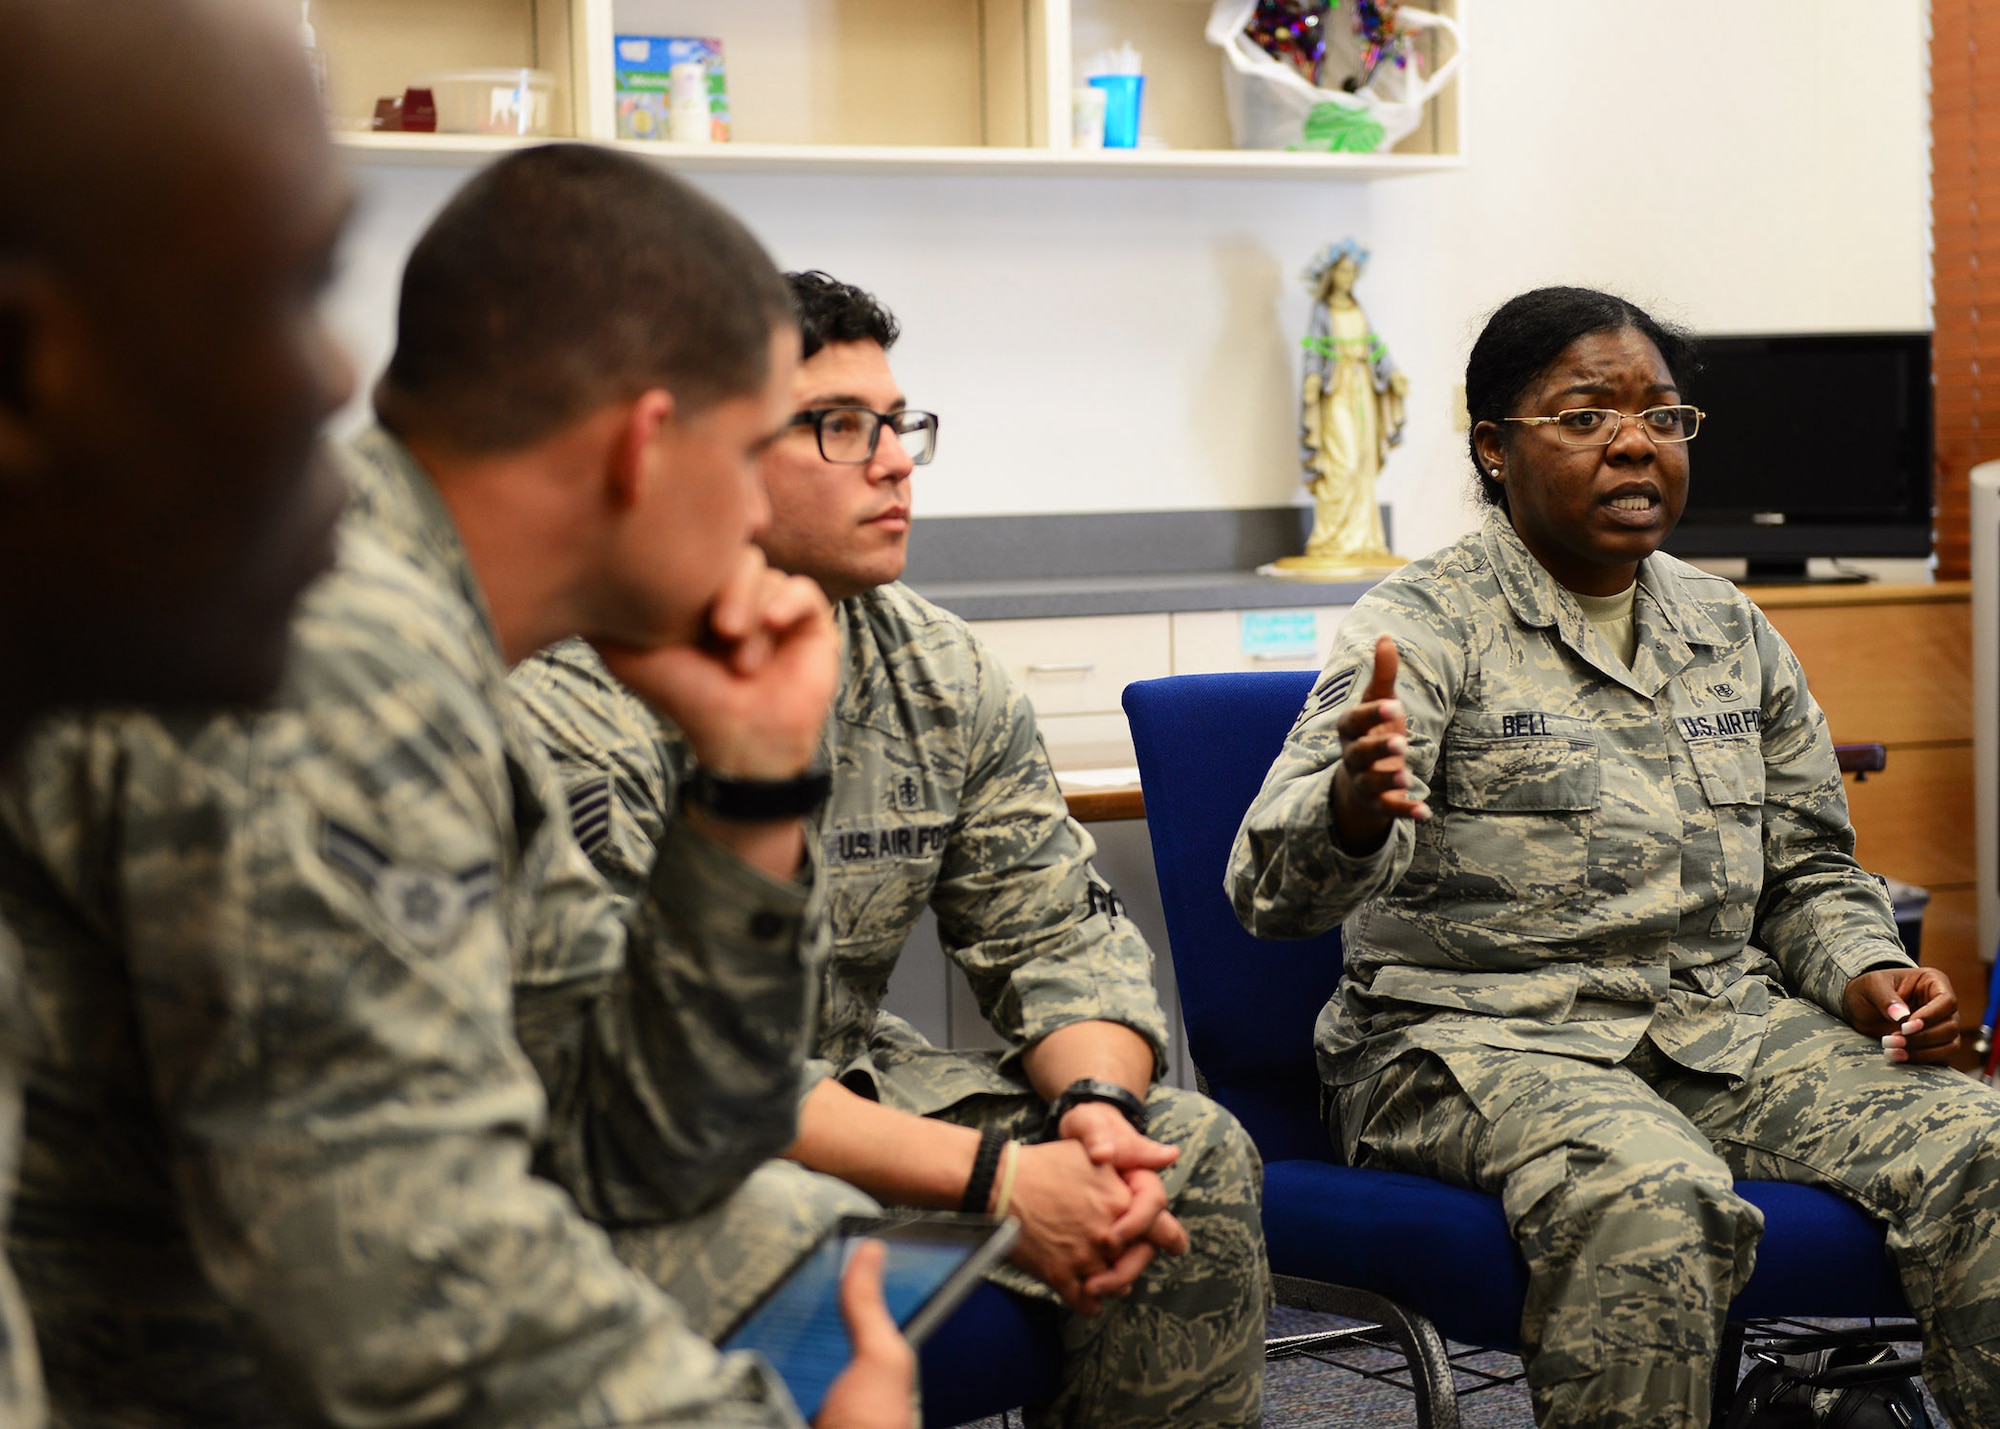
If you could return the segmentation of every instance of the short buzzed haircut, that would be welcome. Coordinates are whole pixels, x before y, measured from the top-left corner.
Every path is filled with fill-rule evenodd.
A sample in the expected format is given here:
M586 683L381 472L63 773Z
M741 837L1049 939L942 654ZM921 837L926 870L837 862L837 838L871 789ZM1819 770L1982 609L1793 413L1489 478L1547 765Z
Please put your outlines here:
M874 295L854 285L841 282L820 270L786 273L801 330L803 359L808 360L829 343L874 341L886 351L894 345L901 332L897 319Z
M793 322L788 288L763 248L738 219L688 185L645 161L583 144L555 144L510 154L476 175L442 211L412 251L402 284L396 351L374 395L378 414L389 430L434 441L467 455L511 451L534 444L603 405L664 387L685 415L758 389L768 376L772 332Z

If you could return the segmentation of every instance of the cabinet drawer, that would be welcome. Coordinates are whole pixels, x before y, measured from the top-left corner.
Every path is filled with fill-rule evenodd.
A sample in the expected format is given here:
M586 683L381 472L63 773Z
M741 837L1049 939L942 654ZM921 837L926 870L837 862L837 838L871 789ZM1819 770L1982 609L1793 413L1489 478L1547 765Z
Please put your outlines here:
M1971 744L1890 749L1886 768L1863 781L1846 780L1850 817L1856 833L1856 858L1864 868L1923 886L1967 884L1974 882L1972 792L1974 787Z
M973 622L972 629L1010 677L1029 698L1038 715L1119 713L1122 688L1131 681L1163 677L1172 671L1169 615L1157 614Z
M1172 615L1173 669L1176 674L1271 670L1319 669L1323 666L1339 627L1353 607L1341 605L1282 610L1177 612Z
M1767 615L1798 657L1836 742L1931 743L1972 739L1970 602L1949 602L1771 609Z

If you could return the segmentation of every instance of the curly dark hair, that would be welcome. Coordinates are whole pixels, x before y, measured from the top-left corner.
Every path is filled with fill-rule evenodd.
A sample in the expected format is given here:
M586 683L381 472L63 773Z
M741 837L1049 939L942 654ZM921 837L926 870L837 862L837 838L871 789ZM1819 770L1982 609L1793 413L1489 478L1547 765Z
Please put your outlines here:
M1699 350L1691 333L1660 322L1628 300L1601 291L1576 287L1545 287L1515 296L1492 313L1471 350L1465 380L1469 450L1481 498L1490 505L1506 508L1504 484L1491 478L1481 463L1475 436L1479 424L1517 415L1511 409L1574 341L1596 333L1635 328L1652 342L1677 385L1684 386L1700 370Z
M872 294L856 286L841 282L819 270L786 273L802 335L802 359L809 359L828 343L874 341L886 351L893 346L900 334L900 325L891 312Z

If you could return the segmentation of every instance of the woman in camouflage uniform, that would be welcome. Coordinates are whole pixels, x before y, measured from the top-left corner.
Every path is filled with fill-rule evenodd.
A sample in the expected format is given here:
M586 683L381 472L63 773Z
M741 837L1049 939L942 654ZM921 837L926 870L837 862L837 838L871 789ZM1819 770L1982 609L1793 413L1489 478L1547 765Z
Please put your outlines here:
M1483 527L1377 586L1358 606L1237 839L1229 881L1241 918L1259 936L1305 937L1344 922L1347 972L1317 1032L1331 1138L1350 1164L1415 1171L1498 1195L1531 1273L1521 1337L1539 1424L1692 1428L1707 1423L1716 1350L1730 1303L1751 1273L1762 1216L1732 1189L1735 1176L1823 1185L1886 1223L1888 1245L1926 1339L1926 1377L1955 1424L2000 1426L2000 1096L1946 1066L1958 1036L1956 999L1944 974L1909 963L1879 885L1860 868L1826 725L1786 644L1735 586L1656 551L1683 511L1699 411L1686 403L1691 344L1621 299L1583 289L1539 289L1500 307L1476 343L1466 374L1472 454L1489 511Z

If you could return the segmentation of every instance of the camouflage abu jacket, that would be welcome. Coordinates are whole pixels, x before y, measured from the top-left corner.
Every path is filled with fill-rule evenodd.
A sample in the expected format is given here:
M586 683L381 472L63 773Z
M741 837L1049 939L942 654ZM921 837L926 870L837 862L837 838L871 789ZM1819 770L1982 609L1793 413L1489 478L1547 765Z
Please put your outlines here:
M1612 1064L1647 1035L1682 1065L1740 1077L1754 1061L1771 995L1791 991L1840 1016L1846 982L1872 968L1907 963L1881 886L1855 864L1846 801L1823 717L1789 648L1734 585L1658 553L1640 564L1635 612L1639 648L1629 672L1496 511L1480 530L1385 580L1360 601L1237 837L1226 882L1244 926L1262 937L1303 937L1343 924L1346 976L1318 1022L1322 1076L1335 1085L1360 1080L1413 1046L1441 1053L1468 1045L1558 1052ZM1340 750L1336 721L1366 688L1378 634L1394 636L1403 661L1396 691L1409 713L1411 791L1431 804L1429 822L1398 821L1381 851L1353 858L1333 843L1329 799Z
M603 1234L529 1164L536 1155L599 1216L661 1215L714 1195L790 1139L817 959L800 951L809 890L765 879L684 830L663 842L663 866L626 927L574 839L545 760L514 714L480 593L441 499L399 446L378 432L361 440L340 565L304 603L287 683L274 708L253 718L174 721L140 714L62 721L37 735L5 800L0 904L25 946L34 1040L21 1196L10 1247L38 1317L59 1421L519 1426L679 1423L797 1426L790 1400L759 1360L717 1354L654 1286L620 1266Z
M27 1028L20 1012L23 1002L19 949L4 923L0 923L0 1226L4 1226L13 1188L20 1145L23 1044ZM39 1429L44 1420L40 1371L33 1328L10 1267L0 1259L0 1429Z
M922 1115L983 1092L1017 1094L1024 1085L1015 1066L1020 1049L1064 1025L1101 1018L1131 1026L1162 1052L1167 1031L1152 982L1152 953L1088 863L1095 845L1068 815L1026 702L960 621L898 583L839 602L844 670L828 737L834 791L814 823L822 849L833 940L812 1071L842 1079L889 1105ZM690 763L682 741L611 677L588 647L572 641L524 662L512 677L577 805L611 810L586 846L615 889L631 889ZM926 907L935 910L942 947L965 973L984 1016L1009 1047L999 1060L936 1049L880 1004L899 954Z

